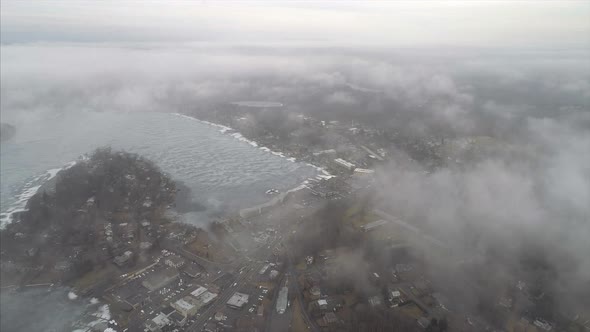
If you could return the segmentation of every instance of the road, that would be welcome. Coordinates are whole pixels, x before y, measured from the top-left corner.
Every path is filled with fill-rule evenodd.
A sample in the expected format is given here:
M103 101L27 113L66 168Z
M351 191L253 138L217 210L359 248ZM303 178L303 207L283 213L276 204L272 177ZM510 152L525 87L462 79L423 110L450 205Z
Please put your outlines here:
M238 291L258 273L262 266L266 264L265 262L254 259L249 259L250 262L236 268L240 269L248 266L248 271L237 275L232 281L231 285L237 284L236 286L225 288L219 295L215 303L200 314L193 324L186 329L186 331L201 331L204 325L213 317L214 313L222 309L234 293ZM276 248L278 243L283 237L277 236L271 243L265 246L262 246L254 253L253 258L267 258L272 255L272 251Z
M298 273L295 267L292 263L292 258L289 250L288 259L288 266L290 273L293 277L292 286L293 284L293 290L295 293L301 306L302 315L308 327L314 332L319 332L319 329L316 324L314 320L310 317L308 312L305 308L305 302L303 297L302 292L299 287L298 277Z
M213 317L214 313L222 309L235 292L238 291L245 281L251 280L255 273L257 273L264 263L255 262L249 266L253 268L248 272L240 274L233 280L232 285L236 283L237 285L233 287L229 287L222 291L219 295L215 303L202 312L192 325L187 328L186 331L198 331L202 330L204 324L206 324Z
M210 261L204 258L194 254L184 249L182 245L171 243L167 241L163 241L162 246L163 248L181 255L185 258L189 260L197 263L208 271L216 271L221 270L226 271L235 267L235 263L237 259L229 263L223 263Z
M270 332L277 331L283 331L287 330L292 320L293 312L292 308L289 306L283 314L279 314L276 310L276 305L279 293L282 287L287 283L287 287L292 288L288 283L288 276L285 276L282 281L278 283L273 296L271 312L266 319L265 330ZM292 294L292 290L289 288L289 294Z
M303 217L302 213L309 216L314 210L310 205L305 212L294 210L287 214L283 217L269 214L261 215L259 220L264 224L270 225L269 220L280 220L279 224L272 224L276 227L277 235L269 243L262 245L254 250L248 255L241 253L234 259L232 263L225 264L212 262L184 250L180 247L173 244L169 246L172 251L182 254L187 259L197 262L207 269L226 271L239 271L244 269L244 273L234 273L235 277L227 284L236 285L222 290L212 305L200 312L195 320L190 326L186 327L186 331L201 331L206 323L211 320L216 312L221 310L225 307L227 302L235 292L242 290L248 283L254 280L261 268L272 255L275 250L280 248L284 236L290 234L293 229L299 227L298 221ZM272 309L275 313L276 297L272 304ZM298 287L295 292L301 297ZM307 311L303 310L304 315L307 315ZM292 282L297 287L297 282ZM300 303L304 303L300 297ZM309 317L305 318L310 321Z

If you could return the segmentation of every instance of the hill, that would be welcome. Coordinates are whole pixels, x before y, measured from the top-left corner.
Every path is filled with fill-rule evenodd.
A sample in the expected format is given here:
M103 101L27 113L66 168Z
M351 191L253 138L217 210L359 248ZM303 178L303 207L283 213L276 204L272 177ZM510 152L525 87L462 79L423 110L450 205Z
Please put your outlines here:
M97 150L87 158L68 169L58 173L53 181L43 186L28 202L26 211L17 216L17 220L0 233L2 244L2 280L4 285L7 281L21 283L35 281L54 282L71 280L98 266L104 265L126 252L139 253L141 242L157 242L160 235L156 232L148 232L142 225L158 225L163 219L164 210L175 202L176 187L173 181L164 174L150 161L137 155L124 152L113 152L109 147ZM136 259L137 255L131 255L130 260Z

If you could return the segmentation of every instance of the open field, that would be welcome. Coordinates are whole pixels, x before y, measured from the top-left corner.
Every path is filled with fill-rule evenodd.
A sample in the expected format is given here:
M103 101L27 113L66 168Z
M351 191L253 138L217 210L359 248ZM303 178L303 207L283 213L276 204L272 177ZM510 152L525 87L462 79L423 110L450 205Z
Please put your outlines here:
M290 331L293 332L306 332L310 330L307 326L303 317L302 310L298 297L294 300L293 309L293 319L292 319Z

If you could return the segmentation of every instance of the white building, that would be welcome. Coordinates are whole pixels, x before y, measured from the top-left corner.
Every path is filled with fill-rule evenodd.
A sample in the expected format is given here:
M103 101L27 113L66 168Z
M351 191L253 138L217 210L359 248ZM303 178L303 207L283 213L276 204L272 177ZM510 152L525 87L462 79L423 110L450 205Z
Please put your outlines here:
M164 314L160 312L157 316L152 319L147 321L145 325L148 330L152 332L157 332L161 331L164 326L172 324L168 317Z
M288 287L284 286L286 287L282 287L279 293L276 306L277 313L282 314L286 311L288 303Z
M184 316L186 317L194 315L197 311L198 309L192 302L190 298L186 297L184 298L176 301L176 302L170 304L174 308Z

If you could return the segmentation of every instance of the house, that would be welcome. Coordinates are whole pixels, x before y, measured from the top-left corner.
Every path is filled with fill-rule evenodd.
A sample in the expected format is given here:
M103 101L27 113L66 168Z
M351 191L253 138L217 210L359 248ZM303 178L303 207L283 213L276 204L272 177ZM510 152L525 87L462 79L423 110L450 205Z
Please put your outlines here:
M328 302L324 299L321 299L317 300L317 305L320 310L326 310L328 306Z
M390 304L391 307L396 307L403 303L405 300L403 297L401 292L397 289L388 289L388 300Z
M133 255L134 254L130 251L125 251L122 255L116 256L113 261L114 261L115 264L120 267L125 266L131 259Z

